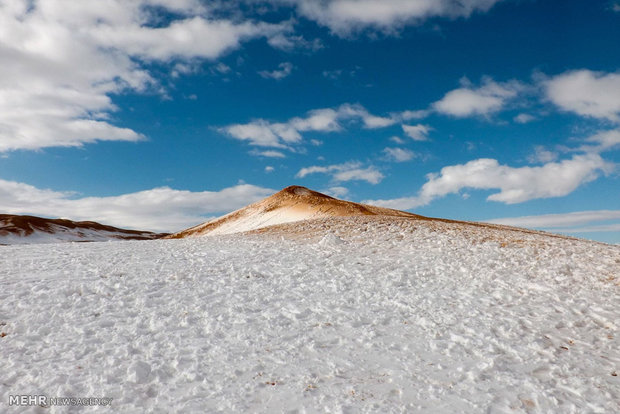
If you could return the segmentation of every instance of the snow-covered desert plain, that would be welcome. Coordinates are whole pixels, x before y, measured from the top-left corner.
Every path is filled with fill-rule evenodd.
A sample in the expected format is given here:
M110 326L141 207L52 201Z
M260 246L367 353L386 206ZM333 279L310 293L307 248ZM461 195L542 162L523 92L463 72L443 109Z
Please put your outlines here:
M287 412L310 412L609 413L620 412L620 247L593 242L501 227L394 217L361 216L316 219L239 234L166 240L0 246L0 360L0 411L5 412ZM10 394L113 398L110 407L10 407Z

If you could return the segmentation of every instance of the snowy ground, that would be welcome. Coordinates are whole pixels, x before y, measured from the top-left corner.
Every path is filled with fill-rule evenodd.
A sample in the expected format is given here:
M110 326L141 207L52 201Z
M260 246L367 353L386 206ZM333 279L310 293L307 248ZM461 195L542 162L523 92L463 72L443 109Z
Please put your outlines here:
M355 222L332 227L328 234L317 232L285 239L273 234L236 235L173 240L16 246L0 246L0 354L0 412L73 412L70 408L8 407L9 394L113 398L111 407L79 408L75 412L332 412L509 412L609 413L620 412L620 247L598 243L473 227L466 229L450 223L396 221L356 218Z

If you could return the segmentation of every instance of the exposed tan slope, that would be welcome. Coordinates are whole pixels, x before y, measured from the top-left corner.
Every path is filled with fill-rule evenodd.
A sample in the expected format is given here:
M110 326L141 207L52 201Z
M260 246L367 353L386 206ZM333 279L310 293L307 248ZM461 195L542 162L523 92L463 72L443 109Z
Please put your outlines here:
M409 218L424 218L414 214L397 210L372 206L340 200L299 186L290 186L267 198L221 217L171 235L169 238L181 238L191 236L227 234L256 230L270 226L304 220L309 220L321 218L355 216L387 216Z

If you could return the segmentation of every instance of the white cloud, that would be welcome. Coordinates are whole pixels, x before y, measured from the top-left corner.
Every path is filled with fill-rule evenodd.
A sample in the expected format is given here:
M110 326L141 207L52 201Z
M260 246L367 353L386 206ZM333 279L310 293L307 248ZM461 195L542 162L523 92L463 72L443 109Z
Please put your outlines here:
M610 224L606 224L600 225L579 227L567 228L561 228L553 229L553 231L560 233L570 234L575 233L588 233L611 232L620 232L620 223L612 223Z
M425 118L430 114L430 110L416 110L414 111L410 110L406 110L396 114L396 117L404 121L417 120Z
M562 109L582 116L608 120L615 122L620 122L620 73L606 73L587 70L578 70L564 73L556 76L544 82L546 95L549 100Z
M28 214L52 217L62 217L74 220L92 220L111 225L121 227L155 231L177 231L201 223L216 213L225 213L242 207L272 194L274 190L247 184L242 184L216 191L189 192L164 187L116 196L75 198L73 193L41 189L22 183L0 179L0 211L9 214Z
M196 61L181 61L177 62L172 66L170 74L171 74L172 78L176 79L182 75L187 75L196 73L200 70L200 66L198 65ZM217 70L219 65L215 66L217 67L212 67L211 70L212 73L222 73Z
M266 166L264 169L265 173L270 173L274 171L276 169L272 166Z
M288 123L291 127L298 131L306 132L307 131L330 132L341 130L341 126L338 122L339 115L338 111L330 108L326 108L324 109L310 110L305 118L296 117L290 120Z
M488 159L482 159L471 161L463 165L444 167L439 175L430 175L429 180L422 188L421 196L425 199L431 199L457 192L463 188L490 189L499 189L500 192L490 195L487 199L491 201L496 201L512 204L539 198L559 197L569 194L581 185L597 178L600 171L610 171L611 166L599 156L594 154L574 155L571 159L558 162L551 162L538 167L523 167L517 168L501 165L496 160Z
M322 75L326 78L333 80L335 80L339 78L342 75L343 71L339 69L335 69L337 70L326 70L322 72Z
M148 60L167 60L173 58L200 58L213 59L218 57L229 50L238 48L243 40L276 33L281 30L276 26L260 23L236 23L226 20L210 20L200 16L191 16L181 20L174 21L167 26L154 28L132 22L119 28L117 25L95 25L91 31L91 35L98 46L119 50L128 55Z
M565 147L559 147L562 152L592 154L598 154L616 149L620 149L620 130L607 130L600 131L582 140L583 144L575 148ZM541 163L545 164L557 160L559 156L558 152L549 150L539 145L534 147L534 152L527 157L529 163Z
M383 151L386 155L387 159L392 161L399 162L405 162L413 159L416 155L414 152L407 149L386 147Z
M365 128L371 129L388 127L394 124L396 121L388 117L382 117L376 116L368 113L356 114L362 117Z
M285 154L279 151L272 150L269 150L265 151L251 151L250 154L258 156L266 157L271 158L286 158Z
M283 148L286 146L280 142L284 138L279 136L278 136L273 126L265 121L260 120L245 124L238 124L229 126L224 129L225 132L236 139L249 141L252 145Z
M270 37L268 40L269 45L275 48L289 52L295 50L304 50L314 52L324 48L323 44L320 39L316 38L312 40L308 40L301 36L292 35L282 32Z
M413 24L419 24L426 19L434 17L445 17L450 18L467 17L476 12L484 12L501 0L469 0L463 1L441 0L384 0L380 1L372 0L289 0L288 2L297 5L298 12L303 16L329 28L333 32L342 36L347 36L357 31L369 28L377 29L386 32L392 32L406 25Z
M466 79L461 80L462 87L449 92L440 100L432 104L433 109L440 113L457 117L484 116L488 116L501 110L509 100L515 98L523 86L517 82L498 83L489 78L484 78L482 86L476 88Z
M592 153L596 154L617 149L620 149L620 130L616 129L614 130L608 130L600 131L589 137L583 140L584 144L576 148L567 148L566 151L577 152Z
M584 145L579 148L580 151L589 152L594 152L598 153L620 148L620 130L608 130L606 131L601 131L589 137L585 141L590 145Z
M258 72L261 77L269 79L279 80L287 77L291 74L293 69L293 65L289 62L283 62L278 65L278 69L271 71L260 71Z
M344 119L350 118L351 119L361 119L364 128L371 129L381 128L390 126L396 123L396 119L389 117L382 117L374 115L368 112L363 106L359 105L343 104L338 109L338 114L339 118Z
M546 163L554 161L558 158L558 154L556 152L550 151L546 149L542 146L535 146L533 155L532 153L528 158L529 163Z
M338 186L333 186L335 187L331 187L324 191L327 194L333 197L340 198L344 197L348 195L349 191L346 187Z
M454 194L466 188L485 190L501 190L488 196L486 200L502 202L508 204L520 203L533 199L559 197L569 194L582 185L594 180L602 173L609 173L614 169L614 165L605 161L597 153L575 155L571 158L558 162L552 162L539 166L512 167L499 164L497 160L491 159L477 159L464 164L443 167L440 172L429 174L425 183L416 196L389 200L368 201L368 203L394 208L408 209L428 204L435 199L450 194Z
M583 211L560 214L552 214L493 219L487 221L490 223L502 224L521 227L545 229L550 229L571 226L581 226L603 221L620 220L620 210L593 210L589 211Z
M361 123L364 128L371 129L387 127L394 124L396 120L389 117L382 117L371 114L361 105L344 104L337 108L325 108L308 111L305 117L294 117L283 123L274 123L261 119L245 124L234 124L221 128L220 131L235 139L246 140L252 145L280 148L290 148L290 144L302 142L302 132L320 132L324 133L344 130L343 122ZM313 145L318 141L314 140Z
M110 116L117 109L109 96L130 90L136 92L162 89L144 65L154 61L168 63L176 61L172 71L173 77L192 70L193 65L184 63L197 59L214 59L252 38L274 36L287 29L286 24L279 25L249 22L238 22L210 16L210 9L197 0L162 1L158 0L85 0L69 2L62 0L13 0L0 2L0 130L0 151L43 148L53 146L77 146L99 140L137 141L144 138L139 132L116 126ZM161 10L174 13L175 19L162 26Z
M214 72L224 75L229 73L233 70L229 66L221 62L219 62L212 68Z
M407 111L392 113L386 116L380 116L370 113L363 105L346 103L334 108L323 108L308 111L305 116L291 118L285 122L275 123L262 119L254 120L246 124L234 124L218 129L223 133L234 139L249 141L250 145L292 149L291 144L297 144L302 142L302 132L319 132L324 133L341 131L350 125L360 126L365 129L374 129L385 128L407 119L410 120L427 114L429 111ZM424 141L428 140L427 136L432 129L429 125L417 124L419 125L402 125L402 129L408 136L417 141ZM315 145L321 142L314 139L310 142Z
M346 162L348 163L325 166L314 166L302 168L296 175L297 178L303 178L308 175L317 173L330 174L335 182L360 181L365 181L371 184L378 184L384 177L382 173L372 166L362 168L362 164L359 162Z
M536 118L532 115L525 113L521 113L516 116L512 119L517 123L523 124L528 123L534 121Z
M427 141L429 132L433 129L430 126L421 124L415 125L407 125L403 124L402 127L404 133L414 140L417 141Z
M360 168L348 170L338 171L333 174L333 178L336 182L359 181L365 181L371 184L377 184L383 180L384 176L377 169L371 166L366 168Z

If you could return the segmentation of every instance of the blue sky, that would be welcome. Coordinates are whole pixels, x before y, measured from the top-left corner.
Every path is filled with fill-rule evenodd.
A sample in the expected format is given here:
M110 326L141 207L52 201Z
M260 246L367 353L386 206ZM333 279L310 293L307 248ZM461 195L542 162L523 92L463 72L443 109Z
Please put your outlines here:
M620 141L620 5L619 1L453 0L356 0L110 1L8 0L0 6L0 212L93 220L124 227L173 232L248 204L294 183L346 199L403 209L430 216L502 223L549 230L614 243L620 242L620 182L618 172Z

